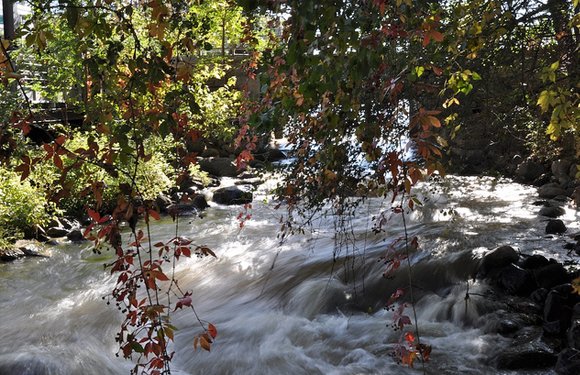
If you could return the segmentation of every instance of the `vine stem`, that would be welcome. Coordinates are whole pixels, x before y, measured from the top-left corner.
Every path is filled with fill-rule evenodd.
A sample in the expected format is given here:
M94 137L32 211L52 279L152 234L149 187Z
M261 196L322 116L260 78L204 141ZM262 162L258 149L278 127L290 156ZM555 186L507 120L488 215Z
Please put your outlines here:
M415 332L417 339L417 347L419 351L420 355L420 359L422 364L422 371L424 375L426 375L426 369L425 362L423 356L423 348L421 343L421 339L418 320L416 308L415 303L414 290L413 285L412 266L410 258L409 239L404 206L406 191L403 191L401 203L402 209L402 217L405 241L405 251L406 255L408 276L409 284L409 292L415 325ZM406 178L406 172L404 177Z

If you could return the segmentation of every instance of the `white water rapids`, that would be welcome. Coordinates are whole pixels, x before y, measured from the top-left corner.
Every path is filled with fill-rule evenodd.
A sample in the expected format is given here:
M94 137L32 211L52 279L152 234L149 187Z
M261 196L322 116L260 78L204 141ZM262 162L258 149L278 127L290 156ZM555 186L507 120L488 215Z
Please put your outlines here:
M173 349L176 353L172 366L173 374L413 374L421 372L396 364L390 354L400 334L391 329L392 313L382 308L395 288L407 286L407 276L404 266L389 280L380 277L385 267L379 260L389 245L403 234L401 217L394 217L385 227L386 231L378 235L371 233L372 216L386 207L383 201L371 199L362 204L348 226L348 237L335 237L335 217L317 218L310 234L290 236L282 245L277 237L281 212L274 209L263 189L255 195L253 217L241 232L235 217L241 208L213 206L206 211L204 218L182 220L179 233L213 249L219 258L187 259L179 262L177 277L182 288L192 291L194 304L199 315L216 325L219 333L210 353L192 349L192 339L201 329L190 310L176 311L173 322L178 328ZM486 250L508 244L527 254L538 253L564 262L569 258L562 247L568 237L549 237L544 234L545 222L537 215L536 190L503 179L452 177L435 191L422 187L425 205L408 216L409 235L419 237L420 250L412 256L415 289L419 299L417 306L422 340L433 346L431 361L426 364L428 374L538 374L542 372L497 372L490 360L508 344L509 340L495 333L486 333L487 314L493 312L494 303L483 297L488 287L472 280L477 258ZM121 313L101 299L110 290L116 277L103 269L102 264L112 259L110 254L94 255L89 243L60 245L51 248L51 258L28 258L0 266L0 375L89 375L128 374L133 364L115 356L117 349L114 337L121 319ZM174 237L175 226L169 218L153 226L154 243ZM568 207L563 219L571 233L578 231L578 211ZM341 239L344 245L333 262L333 256ZM472 297L466 303L464 297L468 287Z

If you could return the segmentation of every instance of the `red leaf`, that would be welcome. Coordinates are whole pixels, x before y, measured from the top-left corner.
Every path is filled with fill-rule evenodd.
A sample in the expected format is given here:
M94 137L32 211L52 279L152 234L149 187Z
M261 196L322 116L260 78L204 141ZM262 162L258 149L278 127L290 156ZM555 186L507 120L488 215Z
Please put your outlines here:
M94 223L91 223L85 230L83 234L83 237L88 238L88 236L93 228L94 227Z
M215 326L213 324L209 323L208 325L208 329L207 330L211 337L215 339L217 335L217 330Z
M149 271L151 272L151 276L161 281L169 281L169 279L163 272L159 271Z
M94 221L98 223L101 217L100 218L100 214L93 210L92 209L88 209L87 211L90 218L94 220Z
M154 210L150 209L148 210L148 214L156 220L160 220L160 216L158 212Z
M44 144L43 147L45 150L49 155L50 158L54 152L54 150L52 146L48 144Z
M66 140L66 137L63 135L62 135L57 138L56 137L55 143L62 146Z
M411 332L406 332L404 336L405 340L410 343L413 343L415 340L415 335Z
M179 299L176 304L175 308L174 312L175 311L179 308L187 307L191 307L192 305L192 301L191 296L186 296L184 297Z

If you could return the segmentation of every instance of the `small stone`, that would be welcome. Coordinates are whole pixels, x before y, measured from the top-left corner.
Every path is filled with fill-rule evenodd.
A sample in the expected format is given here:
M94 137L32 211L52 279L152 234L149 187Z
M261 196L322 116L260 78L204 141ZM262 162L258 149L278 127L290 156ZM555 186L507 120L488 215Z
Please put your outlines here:
M79 242L87 240L85 239L81 230L77 228L72 230L66 235L67 239L73 242Z
M558 206L554 207L549 206L551 207L542 207L539 212L540 215L548 217L555 218L561 216L563 216L566 212L564 208Z
M230 186L223 188L219 189L214 192L212 200L219 204L229 205L244 204L251 203L253 199L253 194L250 192L242 190L236 186Z
M568 230L562 220L558 219L552 219L550 220L549 220L545 230L546 234L562 234L564 233Z

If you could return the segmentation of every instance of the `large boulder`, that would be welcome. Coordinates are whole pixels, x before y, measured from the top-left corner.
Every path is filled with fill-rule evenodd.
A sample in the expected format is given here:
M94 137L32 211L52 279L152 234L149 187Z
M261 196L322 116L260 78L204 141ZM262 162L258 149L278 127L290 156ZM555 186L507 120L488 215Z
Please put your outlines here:
M500 270L498 274L493 279L496 285L507 293L509 294L527 296L537 288L531 273L529 270L525 270L514 264L510 264Z
M551 167L551 171L554 177L560 181L568 181L570 178L569 173L570 175L570 168L573 164L571 160L564 159L560 160L552 161Z
M242 190L236 186L231 186L218 189L214 192L212 200L216 203L220 204L229 205L244 204L251 203L253 199L253 195L251 192Z
M231 158L219 157L212 157L197 160L201 170L218 177L234 177L238 175L243 169L239 169L235 163L235 159Z
M516 178L521 182L530 183L537 179L544 174L546 170L545 166L541 163L531 160L527 160L518 165L516 172Z
M497 248L485 254L481 262L478 274L481 277L485 277L493 273L497 273L501 269L509 265L518 261L519 255L517 251L510 246L505 245Z
M580 350L575 349L571 348L567 348L562 351L558 356L557 361L555 366L555 370L558 375L576 375L580 374Z
M500 353L496 359L498 368L504 370L539 370L551 367L556 363L557 359L554 349L542 340L542 330L535 327L525 328L518 332L516 338L512 344Z
M532 271L536 282L540 288L550 289L556 286L571 282L569 276L562 264L558 263L552 263L545 266L536 269Z
M538 190L538 195L542 198L550 199L554 198L558 196L566 196L567 194L566 190L556 183L547 183L549 184L542 185Z
M576 303L573 309L570 329L568 331L568 346L575 349L580 351L580 303ZM579 360L580 362L580 357Z
M570 326L571 321L570 321L572 313L570 308L567 305L568 296L562 294L555 290L551 290L548 295L545 301L543 317L544 321L543 328L546 334L558 335L567 330Z
M543 256L538 254L534 254L534 255L525 256L519 265L523 268L526 269L537 269L543 267L544 267L550 264L550 262L547 258Z

